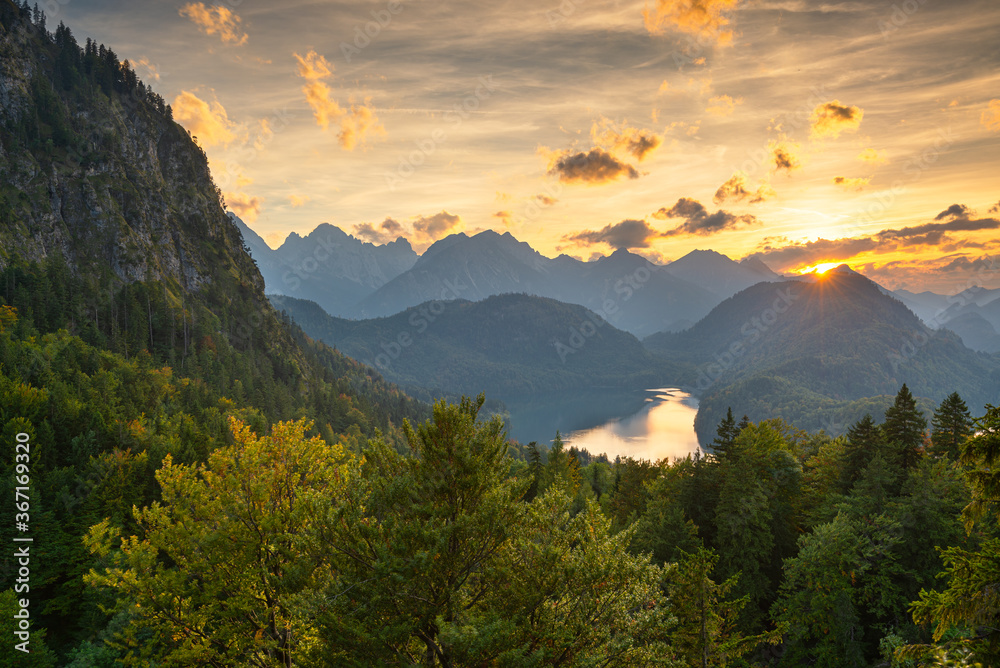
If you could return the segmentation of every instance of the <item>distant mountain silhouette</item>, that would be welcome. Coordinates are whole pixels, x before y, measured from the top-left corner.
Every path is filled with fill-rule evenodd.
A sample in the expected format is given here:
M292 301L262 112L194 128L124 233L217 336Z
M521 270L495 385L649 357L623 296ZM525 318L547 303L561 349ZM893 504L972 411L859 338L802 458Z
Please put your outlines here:
M653 387L667 379L691 375L683 363L666 362L649 353L634 336L615 327L588 309L550 299L520 294L505 294L478 301L459 300L427 302L389 317L363 320L348 320L329 316L313 302L275 295L270 298L274 306L290 315L309 335L370 366L406 388L421 388L446 394L487 392L488 396L504 396L554 390L605 387Z
M245 241L264 278L267 291L317 301L328 313L352 316L359 301L412 266L419 259L406 240L401 238L383 245L375 245L359 240L330 224L321 224L305 237L292 232L278 249L272 249L238 217L230 213L231 217L243 233Z

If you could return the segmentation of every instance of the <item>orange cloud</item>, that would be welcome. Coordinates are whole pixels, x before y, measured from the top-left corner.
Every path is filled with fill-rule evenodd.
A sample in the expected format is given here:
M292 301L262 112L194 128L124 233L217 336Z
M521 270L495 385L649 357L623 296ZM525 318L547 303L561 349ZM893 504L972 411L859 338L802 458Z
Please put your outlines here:
M733 114L736 106L742 104L744 98L738 98L734 99L727 95L720 95L709 99L709 106L706 108L706 112L714 116L725 117Z
M598 122L594 123L591 130L591 137L595 143L610 150L628 153L640 161L656 150L662 143L663 137L651 131L628 126L626 121L616 124L604 117Z
M315 50L311 50L303 57L296 53L292 53L298 62L298 75L309 81L321 80L332 76L334 67L325 57L319 54Z
M263 198L248 195L241 192L225 192L224 197L226 204L226 208L234 213L246 222L253 222L258 216L263 204Z
M858 155L858 159L862 161L877 165L887 163L886 152L883 150L877 150L873 148L867 148Z
M296 53L292 53L298 62L298 75L307 81L302 89L320 127L328 131L331 122L339 122L340 128L338 138L342 147L346 150L351 150L364 143L369 135L385 137L385 128L379 121L368 98L360 105L352 104L349 110L342 107L333 97L331 88L321 80L332 77L334 66L322 55L310 50L304 57Z
M1000 99L995 99L990 101L986 109L981 113L981 122L988 130L1000 132Z
M237 137L234 131L236 125L230 121L224 108L219 102L215 101L208 103L189 91L182 91L173 101L172 105L174 118L195 136L203 146L226 145L234 141Z
M499 219L504 226L505 227L510 227L513 220L512 212L505 210L501 210L493 214L493 217Z
M766 181L759 182L755 192L750 189L748 177L743 171L736 171L732 177L719 187L713 198L716 205L728 200L742 201L749 198L749 204L760 203L776 197L776 193Z
M719 44L727 44L732 41L733 31L728 27L730 23L729 14L737 9L741 0L655 0L655 5L651 8L647 6L643 11L644 25L651 34L662 34L668 30L676 30L712 40Z
M228 44L243 45L248 41L248 35L241 27L241 18L225 6L207 6L203 3L189 3L180 8L179 12L180 16L189 18L207 35L218 34L223 42Z
M288 197L291 207L296 208L301 207L311 200L310 196L293 194Z
M335 121L344 115L344 110L331 96L331 90L326 84L317 81L308 83L302 90L305 94L307 102L313 110L318 125L326 131L329 127L331 121Z
M811 123L811 137L816 138L828 137L837 138L841 132L858 130L863 117L863 110L856 106L849 106L841 104L839 100L834 100L817 106L813 111L810 119Z
M141 69L145 71L147 80L160 81L161 77L161 74L158 67L154 64L150 62L147 58L143 57L133 62L136 70Z
M366 99L363 105L352 105L350 112L341 120L341 129L338 136L342 147L347 150L352 150L360 144L364 144L369 135L385 137L386 133L384 126L380 123L373 109L370 105L370 100Z
M769 148L771 155L771 159L774 165L774 171L784 171L789 174L802 166L797 154L798 144L782 139L777 141L773 140L769 142Z
M318 125L326 131L329 127L330 123L339 119L344 115L345 111L333 98L331 88L321 80L332 76L333 66L325 57L311 50L304 57L293 53L298 62L298 74L308 82L302 89L307 102L312 109Z
M838 176L833 179L834 184L850 190L861 190L870 183L872 177L863 177L853 178Z
M354 236L360 240L369 242L378 245L387 244L402 236L404 232L402 225L397 221L388 217L376 227L370 223L362 223L355 226Z

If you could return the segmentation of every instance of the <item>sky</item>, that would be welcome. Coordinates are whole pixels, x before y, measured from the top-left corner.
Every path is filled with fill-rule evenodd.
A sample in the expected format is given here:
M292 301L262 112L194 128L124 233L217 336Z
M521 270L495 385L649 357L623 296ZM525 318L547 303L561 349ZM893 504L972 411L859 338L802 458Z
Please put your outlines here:
M165 2L50 0L45 8L50 27L64 20L81 43L89 36L108 45L173 106L174 116L205 150L228 205L274 248L292 231L304 235L325 221L374 244L405 236L419 253L448 233L508 232L550 258L562 253L588 260L623 247L663 264L696 249L712 249L736 259L758 257L778 272L799 272L821 263L845 262L891 289L955 293L972 285L1000 286L1000 4L993 0L919 0L848 2L801 0L497 0L487 3L442 0Z

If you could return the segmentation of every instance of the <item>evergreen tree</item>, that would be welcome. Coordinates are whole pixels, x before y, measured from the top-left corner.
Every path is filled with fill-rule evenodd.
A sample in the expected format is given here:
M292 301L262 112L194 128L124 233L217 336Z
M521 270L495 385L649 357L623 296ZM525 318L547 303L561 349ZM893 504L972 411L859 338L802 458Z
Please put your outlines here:
M728 666L763 642L776 644L780 642L784 626L756 636L744 636L737 632L736 623L740 612L748 601L748 596L728 601L729 595L736 585L739 576L730 577L719 585L710 576L719 558L712 550L700 547L690 553L684 554L668 577L666 587L677 624L671 631L668 640L674 658L681 661L680 665L703 668Z
M882 443L882 433L870 414L866 414L863 418L848 429L843 475L843 488L847 491L859 480L863 472L881 447Z
M536 441L532 441L527 445L528 454L529 470L531 477L531 482L524 496L524 500L529 502L538 496L544 473L544 468L541 455Z
M957 460L959 456L961 447L967 438L973 434L973 421L967 406L958 393L954 392L941 402L932 419L932 430L931 441L934 454L947 457L953 460Z
M892 454L891 464L906 470L913 468L919 460L927 425L923 413L916 408L916 402L905 382L898 393L892 406L886 410L884 423L882 427L883 433Z
M997 623L997 612L1000 607L1000 540L992 536L984 540L975 552L955 546L941 551L945 569L938 577L946 578L947 586L943 591L921 590L918 601L911 605L914 622L932 626L934 642L946 647L957 646L961 649L972 650L975 659L989 666L1000 665L1000 627ZM975 420L975 434L962 445L961 462L967 468L966 475L972 487L972 501L963 512L967 531L971 534L977 522L988 520L992 534L1000 518L997 509L1000 498L1000 407L986 405L986 416ZM901 655L915 657L930 653L940 647L916 645L905 648ZM943 642L946 636L958 639ZM954 633L964 629L965 633Z
M745 413L736 427L736 433L742 432L743 430L751 425L749 418Z
M727 409L727 416L720 423L717 429L717 435L712 444L712 454L717 461L723 459L732 448L735 440L741 430L737 428L731 407Z

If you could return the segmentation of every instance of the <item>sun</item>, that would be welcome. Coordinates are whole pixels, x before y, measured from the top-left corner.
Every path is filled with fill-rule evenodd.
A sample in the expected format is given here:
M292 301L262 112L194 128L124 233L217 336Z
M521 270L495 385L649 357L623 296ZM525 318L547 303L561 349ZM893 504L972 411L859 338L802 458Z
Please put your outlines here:
M813 273L821 275L832 269L838 267L840 263L832 262L822 263L818 264L798 270L798 273L803 275L806 274Z

